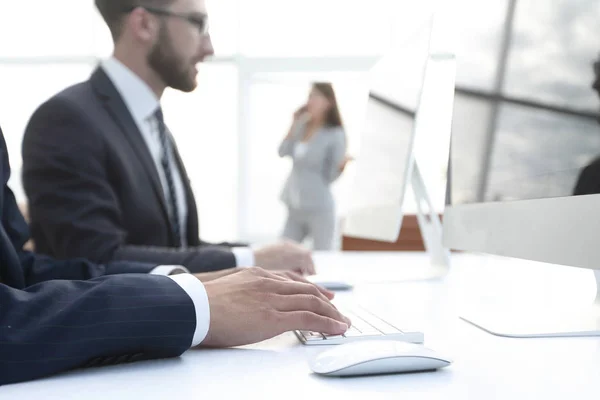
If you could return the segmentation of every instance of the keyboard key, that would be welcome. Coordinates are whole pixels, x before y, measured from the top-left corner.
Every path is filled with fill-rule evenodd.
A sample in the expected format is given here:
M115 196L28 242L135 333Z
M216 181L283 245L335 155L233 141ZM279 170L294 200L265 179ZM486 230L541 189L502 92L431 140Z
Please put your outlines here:
M381 332L371 325L356 315L353 315L353 317L348 317L352 319L352 327L354 328L364 335L381 335Z
M349 328L344 335L346 337L354 337L363 336L363 334L357 329L353 327Z
M323 335L325 336L325 340L341 339L345 337L344 335Z
M295 331L305 345L334 345L341 344L358 340L373 338L381 338L406 341L416 343L423 343L424 337L423 333L417 330L403 329L396 328L393 324L382 319L368 310L361 307L338 307L342 313L352 320L352 325L343 336L337 335L327 336L317 332L303 331Z
M313 341L320 340L324 340L324 336L320 333L308 331L301 331L301 333L307 341Z
M384 334L392 334L403 333L399 329L384 321L372 314L367 311L358 308L354 310L357 317L364 321L368 324L372 326Z

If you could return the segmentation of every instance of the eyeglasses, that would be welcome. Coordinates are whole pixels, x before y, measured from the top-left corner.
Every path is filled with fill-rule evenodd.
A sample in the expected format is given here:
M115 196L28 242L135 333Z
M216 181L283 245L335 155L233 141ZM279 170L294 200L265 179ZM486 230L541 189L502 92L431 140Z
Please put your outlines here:
M150 13L158 15L173 17L178 18L185 20L195 26L199 31L201 35L208 35L208 16L204 14L200 14L194 15L179 13L167 10L152 7L138 6L134 6L124 11L127 13L131 12L137 8L141 8L145 10Z

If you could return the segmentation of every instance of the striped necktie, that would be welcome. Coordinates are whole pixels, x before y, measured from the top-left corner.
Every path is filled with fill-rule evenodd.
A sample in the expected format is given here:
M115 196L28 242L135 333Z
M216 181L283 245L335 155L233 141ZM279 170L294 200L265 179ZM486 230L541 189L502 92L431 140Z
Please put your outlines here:
M179 210L177 198L177 194L175 188L173 176L173 172L171 167L172 163L173 155L171 144L168 137L162 109L159 107L155 113L155 117L158 124L159 137L162 151L161 158L161 163L168 187L167 204L169 208L171 226L177 246L182 247L181 231L179 215Z

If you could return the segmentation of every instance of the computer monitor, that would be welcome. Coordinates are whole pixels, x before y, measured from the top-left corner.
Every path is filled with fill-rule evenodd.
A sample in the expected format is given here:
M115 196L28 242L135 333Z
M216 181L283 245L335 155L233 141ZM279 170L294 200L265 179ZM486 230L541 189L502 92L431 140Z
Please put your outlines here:
M455 56L447 53L430 53L426 60L423 80L417 109L413 119L410 112L399 105L375 93L370 93L361 146L361 150L357 160L356 173L352 188L351 201L344 219L343 233L348 236L383 241L394 242L398 239L403 219L403 206L408 188L411 186L416 197L418 211L417 215L425 246L432 259L432 264L447 267L449 254L442 246L441 236L442 230L438 215L434 211L415 158L414 151L415 140L425 131L435 132L441 138L449 138L452 120L455 74Z
M597 160L600 150L600 127L597 120L597 113L544 101L516 99L500 95L495 100L494 121L490 122L488 130L452 129L450 171L447 205L444 214L444 246L453 249L539 262L543 265L560 265L594 270L597 290L595 305L567 312L540 308L537 312L526 305L528 316L513 309L490 308L486 305L469 307L460 313L463 319L493 334L514 337L600 336L600 245L598 234L600 223L600 164ZM555 82L550 88L563 91L566 96L576 97L581 104L595 99L587 94L590 89L590 63L577 68L585 82L576 80ZM478 97L475 93L458 89L463 103ZM474 120L482 116L470 114ZM574 65L570 58L564 63ZM504 293L507 299L511 293Z

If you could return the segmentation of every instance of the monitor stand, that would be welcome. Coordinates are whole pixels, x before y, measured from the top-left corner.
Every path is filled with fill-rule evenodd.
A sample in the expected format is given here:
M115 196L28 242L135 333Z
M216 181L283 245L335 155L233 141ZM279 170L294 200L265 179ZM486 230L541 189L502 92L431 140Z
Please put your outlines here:
M548 309L537 311L533 313L520 310L507 310L503 312L485 307L480 307L465 313L460 317L465 321L491 334L504 337L523 338L568 337L600 336L600 270L594 270L596 285L596 295L594 303L580 309L572 309L568 311Z
M411 183L417 206L417 218L426 251L429 255L431 260L431 265L435 277L445 276L449 270L450 260L450 251L443 246L443 230L441 221L439 215L435 212L431 201L427 192L427 189L417 163L413 158L412 164Z

